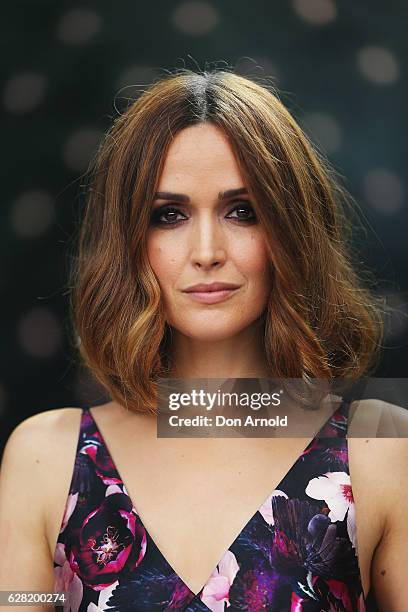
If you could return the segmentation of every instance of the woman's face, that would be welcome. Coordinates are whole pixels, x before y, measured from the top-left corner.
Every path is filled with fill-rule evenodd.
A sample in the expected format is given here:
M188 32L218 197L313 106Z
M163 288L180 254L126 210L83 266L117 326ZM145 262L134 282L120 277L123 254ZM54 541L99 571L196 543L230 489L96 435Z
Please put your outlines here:
M226 339L240 332L258 319L265 309L271 289L271 278L263 231L256 218L248 194L221 195L231 190L245 190L245 184L227 139L222 130L208 123L191 126L180 131L170 145L158 187L147 238L148 258L161 288L167 321L170 326L187 337L209 341ZM215 283L233 283L237 288L220 297L184 292L188 288L198 283Z

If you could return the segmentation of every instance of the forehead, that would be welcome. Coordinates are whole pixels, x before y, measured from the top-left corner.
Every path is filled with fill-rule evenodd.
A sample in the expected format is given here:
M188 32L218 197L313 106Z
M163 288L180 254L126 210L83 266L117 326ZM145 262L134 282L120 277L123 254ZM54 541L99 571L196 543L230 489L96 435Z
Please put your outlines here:
M242 176L232 148L225 133L218 127L207 123L203 123L185 128L179 132L169 146L159 184L161 189L182 182L187 185L196 183L198 181L208 183L213 182L219 185L221 181L226 188L244 185Z

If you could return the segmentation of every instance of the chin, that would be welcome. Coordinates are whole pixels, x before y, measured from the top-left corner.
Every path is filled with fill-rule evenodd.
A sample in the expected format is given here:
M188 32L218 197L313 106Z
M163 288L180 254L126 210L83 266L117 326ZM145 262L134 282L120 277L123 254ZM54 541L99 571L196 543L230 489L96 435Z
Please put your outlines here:
M192 340L200 341L210 343L214 342L218 342L230 339L233 336L241 330L230 332L225 330L213 331L214 330L209 331L203 330L203 333L197 333L197 330L191 331L191 333L187 334Z
M221 315L217 312L213 317L209 316L201 317L194 317L190 319L184 318L184 321L175 321L171 323L172 327L185 336L193 340L209 342L217 342L229 339L242 331L250 322L243 321L238 323L237 317L233 317L230 321L221 320Z

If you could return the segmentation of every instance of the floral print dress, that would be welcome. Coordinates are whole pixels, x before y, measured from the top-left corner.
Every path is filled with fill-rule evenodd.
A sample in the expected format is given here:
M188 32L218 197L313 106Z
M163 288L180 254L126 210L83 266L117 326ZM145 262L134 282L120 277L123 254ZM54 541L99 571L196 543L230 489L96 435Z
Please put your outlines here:
M79 438L71 483L54 555L54 592L66 592L68 602L54 610L81 612L153 612L177 610L184 612L239 612L364 612L366 608L357 553L355 510L348 463L347 420L349 404L344 401L311 441L281 481L247 523L226 551L198 594L194 593L176 573L151 538L129 496L89 408L82 409Z

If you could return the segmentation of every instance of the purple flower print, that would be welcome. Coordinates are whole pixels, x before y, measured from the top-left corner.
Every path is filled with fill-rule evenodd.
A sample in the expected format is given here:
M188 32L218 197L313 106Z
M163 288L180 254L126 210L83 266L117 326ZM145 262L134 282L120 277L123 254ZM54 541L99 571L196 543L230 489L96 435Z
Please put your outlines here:
M129 497L122 492L116 492L120 488L115 486L112 493L106 496L99 507L92 511L84 520L80 528L76 530L75 536L66 552L71 568L83 581L86 585L91 587L95 590L102 590L117 580L119 576L130 572L139 565L143 558L146 550L146 535L145 530L132 506Z

